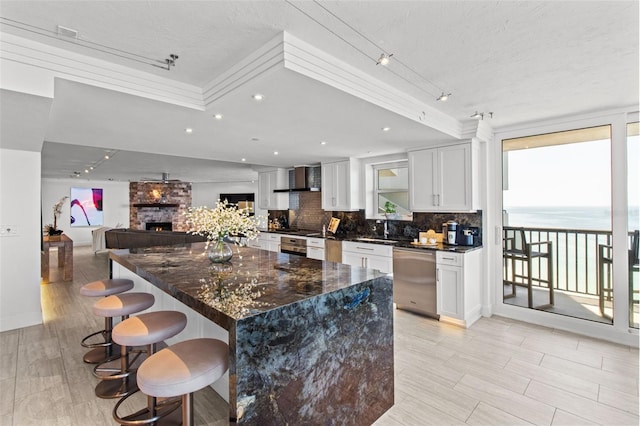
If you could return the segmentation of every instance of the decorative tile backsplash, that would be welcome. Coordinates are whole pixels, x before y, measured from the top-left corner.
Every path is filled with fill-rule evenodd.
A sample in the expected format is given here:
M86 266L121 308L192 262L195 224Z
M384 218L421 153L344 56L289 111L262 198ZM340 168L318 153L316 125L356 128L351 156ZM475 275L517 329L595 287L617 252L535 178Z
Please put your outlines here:
M328 212L321 209L321 192L299 192L290 194L290 210L269 210L269 220L277 220L281 226L287 228L320 231L323 225L327 226L332 216L341 220L337 234L341 235L354 234L383 237L384 230L383 224L371 219L366 219L364 210L353 212L343 212L339 211ZM418 238L419 233L432 229L438 232L442 232L442 224L450 220L455 221L461 225L478 228L478 242L482 244L482 210L475 213L413 213L413 221L388 220L389 238Z

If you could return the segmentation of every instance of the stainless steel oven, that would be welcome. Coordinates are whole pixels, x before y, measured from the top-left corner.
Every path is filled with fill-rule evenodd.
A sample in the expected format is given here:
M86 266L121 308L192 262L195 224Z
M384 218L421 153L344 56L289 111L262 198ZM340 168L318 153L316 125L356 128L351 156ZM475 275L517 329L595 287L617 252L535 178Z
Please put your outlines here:
M298 238L282 235L280 243L281 253L285 253L298 255L306 257L307 253L307 243L306 239L302 238Z

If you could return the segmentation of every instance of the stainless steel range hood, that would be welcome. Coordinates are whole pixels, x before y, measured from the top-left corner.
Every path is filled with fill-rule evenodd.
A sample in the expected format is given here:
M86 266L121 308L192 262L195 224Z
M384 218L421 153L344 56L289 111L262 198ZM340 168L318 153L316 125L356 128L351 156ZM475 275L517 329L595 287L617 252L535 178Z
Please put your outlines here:
M277 189L273 191L277 193L288 192L316 192L321 191L320 185L316 183L319 181L314 174L314 168L305 166L294 167L293 174L293 186L288 189Z

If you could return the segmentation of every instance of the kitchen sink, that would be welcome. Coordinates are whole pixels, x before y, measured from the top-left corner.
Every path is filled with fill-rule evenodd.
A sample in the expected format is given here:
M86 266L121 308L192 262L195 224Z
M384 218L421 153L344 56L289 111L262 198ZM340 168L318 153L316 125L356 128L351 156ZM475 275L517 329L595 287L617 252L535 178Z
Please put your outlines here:
M396 243L399 241L386 239L370 238L364 237L360 237L355 239L358 241L367 242L387 243Z

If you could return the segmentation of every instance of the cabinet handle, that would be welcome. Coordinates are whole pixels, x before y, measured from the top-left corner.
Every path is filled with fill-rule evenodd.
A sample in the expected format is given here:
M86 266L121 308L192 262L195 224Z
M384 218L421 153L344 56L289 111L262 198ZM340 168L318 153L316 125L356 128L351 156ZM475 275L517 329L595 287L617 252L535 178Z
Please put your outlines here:
M437 194L437 206L440 206L440 194Z
M437 205L436 202L436 195L434 194L432 194L432 203L435 207Z
M453 261L457 260L455 258L445 257L443 255L442 259L445 260L449 260Z
M358 246L356 246L357 249L366 250L372 251L375 249L371 248Z

